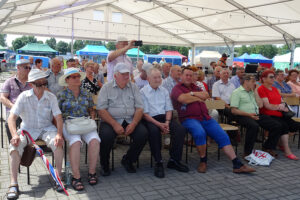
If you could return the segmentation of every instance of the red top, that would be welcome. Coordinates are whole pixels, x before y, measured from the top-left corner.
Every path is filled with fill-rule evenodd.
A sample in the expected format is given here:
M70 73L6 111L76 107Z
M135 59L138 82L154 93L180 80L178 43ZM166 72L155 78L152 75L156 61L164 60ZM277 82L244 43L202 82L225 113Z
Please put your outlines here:
M185 119L196 119L201 121L206 120L210 120L211 118L208 113L208 111L205 103L203 102L195 102L188 104L183 104L178 101L178 98L181 94L190 93L191 91L196 92L198 92L202 90L194 84L191 84L191 88L187 88L184 84L180 83L179 83L173 87L171 94L171 99L174 107L177 111L178 113L179 119L182 123Z
M207 92L208 90L208 86L204 81L202 82Z
M272 86L272 90L271 90L267 88L263 85L261 85L258 89L258 93L261 98L268 98L270 104L272 104L276 105L281 104L281 96L277 89L278 88L276 88ZM260 113L263 114L273 116L282 117L282 113L280 111L276 110L271 110L265 108L265 107L261 107L263 108L260 108Z

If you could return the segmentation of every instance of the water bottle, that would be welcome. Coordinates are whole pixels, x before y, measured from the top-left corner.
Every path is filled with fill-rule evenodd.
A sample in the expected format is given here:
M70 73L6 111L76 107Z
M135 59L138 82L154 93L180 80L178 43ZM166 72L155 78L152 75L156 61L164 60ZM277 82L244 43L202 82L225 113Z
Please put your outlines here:
M65 183L67 186L71 185L71 171L70 162L68 161L66 162L65 171Z

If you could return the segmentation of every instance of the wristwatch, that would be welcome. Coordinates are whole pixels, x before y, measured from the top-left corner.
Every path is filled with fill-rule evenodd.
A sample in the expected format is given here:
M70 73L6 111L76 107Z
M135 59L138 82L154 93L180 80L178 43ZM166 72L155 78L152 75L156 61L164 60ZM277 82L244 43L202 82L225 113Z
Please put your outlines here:
M190 95L193 96L194 96L194 94L191 90Z

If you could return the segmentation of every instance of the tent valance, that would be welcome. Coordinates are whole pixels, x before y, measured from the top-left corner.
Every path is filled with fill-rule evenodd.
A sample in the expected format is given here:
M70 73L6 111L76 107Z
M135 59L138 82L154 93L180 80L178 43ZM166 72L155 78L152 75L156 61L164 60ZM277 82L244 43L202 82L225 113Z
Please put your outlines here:
M53 49L46 44L34 43L28 43L28 44L17 50L17 51L19 54L23 54L42 55L58 55L59 53L59 52Z
M139 55L139 58L143 58L143 56L145 55L140 49L138 54L138 49L138 48L132 48L134 49L129 49L126 54L130 57L137 57L137 55Z
M109 52L109 51L105 46L91 45L86 45L83 49L76 51L76 54L79 55L87 55L94 56L98 55L103 56L107 56Z

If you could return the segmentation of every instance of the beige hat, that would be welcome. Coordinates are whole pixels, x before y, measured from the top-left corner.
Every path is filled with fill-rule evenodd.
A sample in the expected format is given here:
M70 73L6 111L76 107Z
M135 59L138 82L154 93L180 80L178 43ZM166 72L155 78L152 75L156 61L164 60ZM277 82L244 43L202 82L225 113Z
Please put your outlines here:
M82 81L86 76L87 75L83 72L80 72L79 69L75 68L68 68L64 70L64 75L60 77L58 83L60 84L58 85L64 86L68 86L68 85L65 80L67 77L73 74L80 74L81 78L80 76L80 81Z
M128 40L127 38L123 36L119 36L116 41L117 42L129 41Z
M44 71L37 69L33 69L29 72L28 77L28 81L26 82L33 82L39 79L45 78L49 76L49 72L48 71Z

